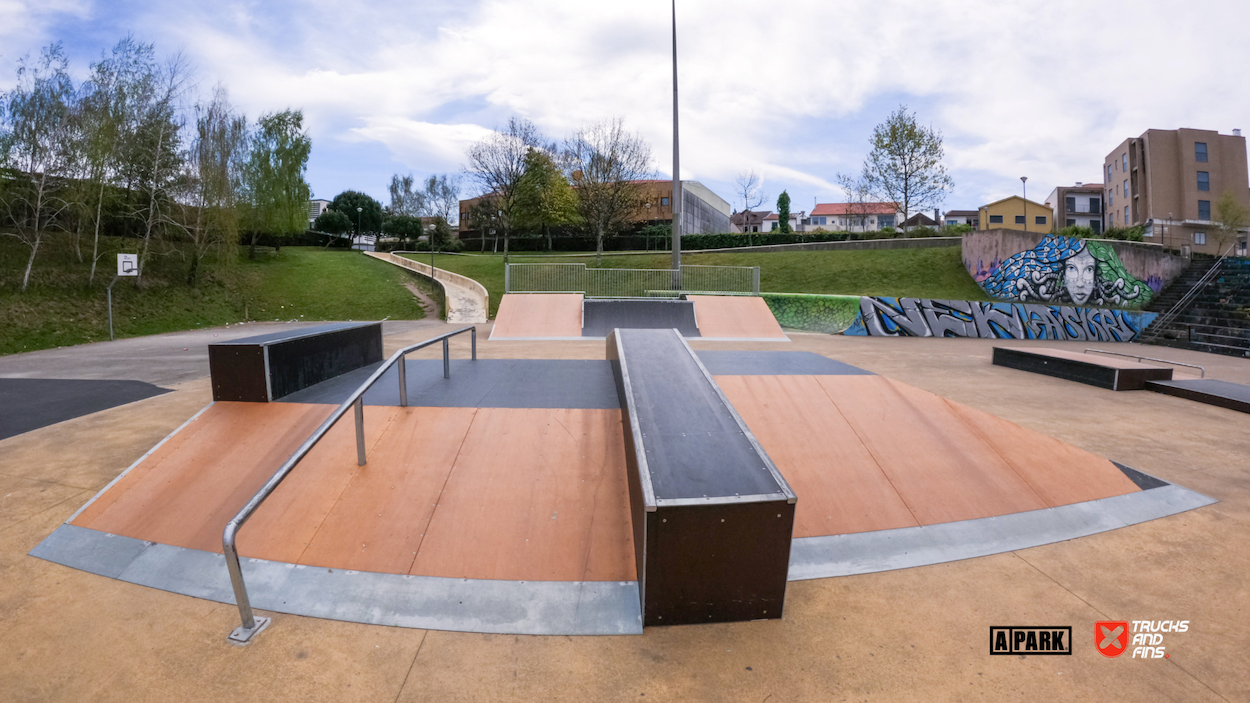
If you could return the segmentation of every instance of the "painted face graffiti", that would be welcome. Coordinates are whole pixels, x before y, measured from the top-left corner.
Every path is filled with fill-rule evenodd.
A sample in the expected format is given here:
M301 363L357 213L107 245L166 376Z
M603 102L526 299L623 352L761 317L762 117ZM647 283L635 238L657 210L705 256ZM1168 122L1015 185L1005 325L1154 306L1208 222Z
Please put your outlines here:
M1095 291L1096 285L1095 278L1096 261L1086 248L1082 248L1077 254L1069 258L1065 262L1063 277L1064 286L1072 302L1078 305L1083 305L1088 301Z
M1077 305L1096 305L1137 308L1146 305L1155 294L1150 287L1127 272L1112 247L1106 243L1048 235L1034 248L1008 257L997 269L980 283L990 296L996 299L1021 302L1070 303Z

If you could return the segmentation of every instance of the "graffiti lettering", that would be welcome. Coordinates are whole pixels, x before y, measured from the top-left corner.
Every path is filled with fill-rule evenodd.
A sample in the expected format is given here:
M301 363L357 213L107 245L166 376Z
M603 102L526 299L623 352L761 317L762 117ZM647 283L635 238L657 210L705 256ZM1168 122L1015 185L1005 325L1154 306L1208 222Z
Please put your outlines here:
M862 297L859 315L845 334L873 336L972 337L1003 339L1042 339L1075 341L1130 342L1156 317L1156 313L1048 305L899 298Z

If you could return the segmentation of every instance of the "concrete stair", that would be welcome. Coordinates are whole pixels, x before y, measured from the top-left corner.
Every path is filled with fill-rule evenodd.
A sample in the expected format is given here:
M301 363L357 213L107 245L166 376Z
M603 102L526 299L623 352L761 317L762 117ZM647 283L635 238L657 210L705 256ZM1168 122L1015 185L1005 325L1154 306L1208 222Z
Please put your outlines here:
M1213 257L1196 255L1187 270L1145 308L1149 311L1158 312L1161 316L1144 331L1141 338L1143 343L1238 356L1250 357L1250 259L1243 257L1229 257L1224 259L1217 274L1200 288L1173 317L1165 319L1164 315L1186 296L1219 261Z

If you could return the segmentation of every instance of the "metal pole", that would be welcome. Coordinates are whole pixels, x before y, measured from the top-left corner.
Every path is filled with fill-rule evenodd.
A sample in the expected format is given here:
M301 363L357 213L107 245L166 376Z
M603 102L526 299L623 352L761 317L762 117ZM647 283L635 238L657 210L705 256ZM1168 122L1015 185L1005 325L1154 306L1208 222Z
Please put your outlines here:
M400 407L408 407L408 401L406 377L406 358L402 354L397 364L398 372Z
M116 276L107 288L109 323L110 342L114 340L113 313L111 294L111 289L118 279Z
M477 360L477 336L476 327L473 327L471 331L471 338L472 360Z
M363 466L367 464L366 457L364 430L363 394L356 401L354 409L355 413L356 434L358 458L358 465Z
M671 204L672 216L672 267L677 277L677 289L680 289L681 245L680 241L681 233L681 222L682 190L680 176L678 113L677 37L676 28L675 0L672 0L672 34L673 56L673 164Z
M505 293L510 293L510 264L505 263Z
M449 356L449 340L445 338L442 340L443 356L443 361L444 379L450 379Z

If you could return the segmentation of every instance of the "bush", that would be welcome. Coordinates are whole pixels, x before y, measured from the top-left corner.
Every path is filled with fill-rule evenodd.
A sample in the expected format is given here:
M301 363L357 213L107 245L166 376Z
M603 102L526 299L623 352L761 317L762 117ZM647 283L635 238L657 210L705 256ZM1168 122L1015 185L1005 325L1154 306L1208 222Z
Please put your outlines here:
M974 229L970 224L962 224L947 225L942 228L942 236L959 236L974 231Z
M1119 228L1113 227L1106 230L1102 233L1100 238L1140 242L1144 240L1144 234L1145 230L1143 226L1134 226L1126 228Z
M1057 235L1066 237L1082 239L1085 238L1093 238L1097 236L1091 228L1082 226L1069 226L1062 229L1058 230Z
M918 238L931 237L946 236L941 232L931 227L925 226L920 226L918 227L911 228L906 232L905 236L909 238Z

